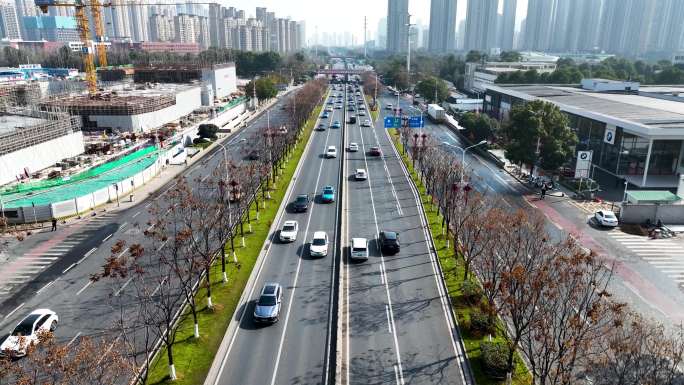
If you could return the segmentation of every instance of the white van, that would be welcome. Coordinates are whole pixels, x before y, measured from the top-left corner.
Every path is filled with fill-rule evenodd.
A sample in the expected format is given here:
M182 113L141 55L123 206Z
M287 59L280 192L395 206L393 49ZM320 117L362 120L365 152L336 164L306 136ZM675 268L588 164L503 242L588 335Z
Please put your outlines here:
M355 260L364 261L368 259L368 243L367 239L363 238L352 238L350 248L350 256L351 260Z

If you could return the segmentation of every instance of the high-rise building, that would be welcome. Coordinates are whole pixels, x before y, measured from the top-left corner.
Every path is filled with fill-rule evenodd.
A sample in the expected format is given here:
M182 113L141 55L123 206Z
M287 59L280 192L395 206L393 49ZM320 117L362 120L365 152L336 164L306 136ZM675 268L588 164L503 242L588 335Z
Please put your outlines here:
M388 0L387 29L387 50L391 52L406 52L408 48L408 29L407 25L409 21L408 16L408 0Z
M457 0L432 0L430 11L430 22L428 44L428 49L433 52L445 52L455 50L456 46L456 20Z
M0 4L0 38L3 38L13 40L21 39L21 31L17 17L17 14L14 2L3 0Z
M565 41L563 45L565 51L588 51L593 50L598 46L599 30L601 22L601 14L603 7L603 0L574 0L570 8L566 32ZM583 22L576 22L579 20Z
M499 34L500 48L505 51L509 51L514 49L515 27L517 12L517 0L503 0L503 13L501 17L501 24L499 30Z
M492 48L501 47L497 39L498 33L497 29L498 23L498 0L469 0L467 8L465 38L464 48L467 50L477 50L486 51Z
M384 17L379 20L378 25L376 37L377 48L380 49L384 49L386 48L387 38L387 19L388 18Z
M117 40L123 40L130 39L132 35L131 36L129 17L128 7L125 5L121 6L117 6L105 7L104 12L106 33L110 40L114 39Z
M149 20L148 11L148 7L145 5L130 3L128 7L131 34L131 38L136 42L149 41L148 24Z
M548 51L551 45L551 39L553 30L554 18L557 0L528 0L528 4L523 47L525 49L543 51Z
M303 48L307 47L306 24L305 20L300 20L302 21L297 22L297 50L301 50Z
M684 23L681 21L684 20L684 2L677 0L672 0L666 9L666 13L668 16L667 27L659 38L658 48L662 47L662 50L670 52L682 50L682 43L684 43Z
M175 36L174 21L172 17L165 15L155 14L150 17L149 25L150 27L150 37L151 41L164 42L170 42L175 40Z
M72 17L58 16L27 16L22 19L22 24L24 25L26 32L25 40L39 41L40 40L66 42L80 41L80 37L77 26L76 19Z
M199 43L205 50L210 45L209 36L209 31L207 17L188 14L180 14L174 17L175 41L182 43Z
M209 11L208 21L209 31L210 45L213 47L222 47L221 35L223 24L222 20L223 18L223 7L219 4L214 3L209 5L208 13Z

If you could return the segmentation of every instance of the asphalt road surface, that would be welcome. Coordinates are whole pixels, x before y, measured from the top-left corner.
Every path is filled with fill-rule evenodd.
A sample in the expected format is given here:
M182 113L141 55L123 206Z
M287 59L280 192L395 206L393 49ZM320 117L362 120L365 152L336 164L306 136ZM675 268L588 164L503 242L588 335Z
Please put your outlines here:
M110 256L112 247L119 239L125 239L127 244L145 241L143 233L150 218L148 211L152 203L150 198L120 211L110 212L62 226L55 233L47 232L32 235L18 245L15 251L30 262L34 255L53 256L52 264L38 271L31 281L3 297L0 306L0 330L7 334L20 319L36 308L50 308L58 313L60 324L55 334L59 341L71 341L81 336L100 335L109 330L118 316L118 311L113 311L110 296L126 296L129 289L126 282L116 287L103 282L92 283L89 278L94 273L100 272L106 258ZM245 154L244 141L266 125L267 116L265 112L224 142L227 158L241 160ZM181 174L194 186L200 179L224 160L224 150L218 146L203 158ZM287 95L270 109L270 123L275 126L289 118L281 108L289 99ZM175 182L171 181L159 189L158 194L164 194Z
M369 259L363 263L350 261L346 250L342 273L342 330L339 344L343 353L340 384L465 384L465 367L443 287L417 196L383 126L382 117L370 127L348 124L346 142L359 144L359 152L348 153L344 174L348 175L344 213L345 222L343 238L346 248L352 238L360 237L369 239ZM399 233L401 251L395 255L383 255L376 241L380 231L395 231ZM367 169L368 181L356 181L353 177L355 169ZM368 152L373 145L381 148L382 156L371 156Z
M536 197L538 191L520 183L507 173L474 152L468 150L466 158L467 166L474 176L471 182L478 191L485 191L496 199L504 208L540 212L546 216L546 230L555 241L572 233L583 245L606 257L606 264L614 269L610 290L616 300L627 303L633 309L669 327L674 327L684 322L684 257L684 241L677 239L652 240L623 233L617 229L598 228L589 219L592 213L582 211L568 197L548 196L542 202ZM426 116L424 132L430 135L436 142L460 157L462 152L452 146L464 147L462 140L444 125L432 123ZM399 103L403 110L419 116L419 111L404 98L400 98ZM397 104L397 98L385 93L380 99L383 107L388 103Z
M319 194L324 185L332 185L337 193L340 189L339 182L343 128L335 129L329 127L333 121L344 122L344 109L334 109L330 117L316 122L316 126L323 122L328 127L323 131L314 131L301 161L300 169L294 178L294 185L286 199L289 204L298 194L308 194L312 200L306 213L293 213L290 203L276 220L276 228L280 229L286 220L296 220L300 226L296 241L284 244L278 241L278 230L270 234L263 269L252 272L257 275L254 287L249 292L250 302L234 314L240 325L231 339L226 356L216 358L221 360L221 370L214 384L327 384L332 375L329 358L331 348L333 288L336 260L339 256L336 240L339 197L332 203L321 203ZM254 323L252 317L255 302L266 282L276 282L281 284L284 290L281 314L278 322L269 326L259 326ZM309 255L308 246L315 231L327 232L330 242L328 256L314 258ZM338 158L325 158L324 153L328 146L335 146L338 152Z

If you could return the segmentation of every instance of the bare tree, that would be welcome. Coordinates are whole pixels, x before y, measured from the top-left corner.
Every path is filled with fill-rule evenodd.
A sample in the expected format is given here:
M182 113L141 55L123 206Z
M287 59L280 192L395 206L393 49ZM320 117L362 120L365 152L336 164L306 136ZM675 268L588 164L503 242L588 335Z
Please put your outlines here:
M624 315L623 319L616 319L609 333L596 340L594 346L595 350L585 364L586 369L584 373L589 378L597 385L667 385L680 384L684 382L684 377L681 370L684 356L684 330L680 325L669 332L664 326L649 320L638 314L631 312Z
M623 317L623 305L610 301L607 287L612 275L612 271L604 267L604 261L592 253L586 252L577 245L575 240L569 237L564 243L555 246L558 251L550 261L545 265L548 270L547 280L542 287L542 300L537 304L538 312L528 331L524 333L520 346L529 363L533 377L538 384L573 384L578 370L583 360L588 358L594 343L605 336L612 329L614 321Z

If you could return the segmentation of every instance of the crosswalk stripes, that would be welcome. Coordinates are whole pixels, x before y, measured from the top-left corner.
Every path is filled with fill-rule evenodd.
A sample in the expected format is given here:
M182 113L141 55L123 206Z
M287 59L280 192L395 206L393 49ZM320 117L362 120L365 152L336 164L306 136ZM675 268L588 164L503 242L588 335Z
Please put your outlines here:
M659 270L669 277L678 284L684 286L684 245L669 239L651 239L643 236L639 236L615 232L610 232L609 235L615 240L645 261Z

